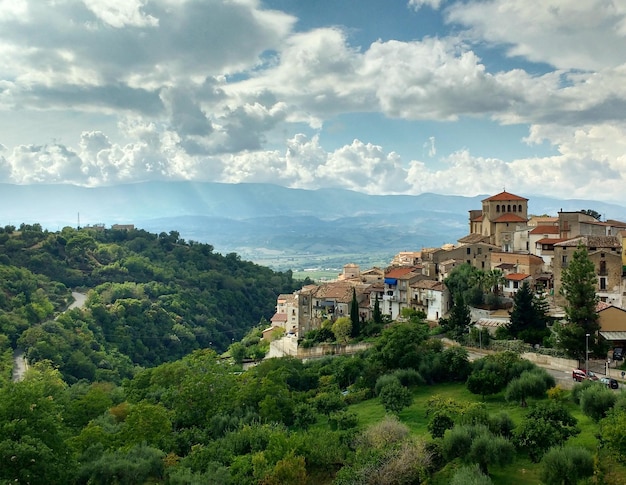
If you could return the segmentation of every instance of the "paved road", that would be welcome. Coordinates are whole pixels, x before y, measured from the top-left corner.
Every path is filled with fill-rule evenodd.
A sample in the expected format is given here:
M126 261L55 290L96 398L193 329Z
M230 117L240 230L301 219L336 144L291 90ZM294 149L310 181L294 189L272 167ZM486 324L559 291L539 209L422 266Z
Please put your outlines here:
M17 382L23 380L25 374L28 369L28 364L25 358L23 350L19 349L15 349L13 357L13 367L12 378L13 382ZM86 294L76 292L72 292L72 296L74 300L69 306L67 310L84 306L87 296Z

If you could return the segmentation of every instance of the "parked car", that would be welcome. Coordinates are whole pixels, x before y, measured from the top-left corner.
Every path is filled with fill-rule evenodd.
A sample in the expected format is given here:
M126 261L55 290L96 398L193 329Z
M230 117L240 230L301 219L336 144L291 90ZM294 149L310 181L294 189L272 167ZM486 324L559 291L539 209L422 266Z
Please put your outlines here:
M598 380L598 378L593 372L589 371L588 374L585 370L579 369L573 369L572 373L572 377L574 381L580 382L587 379L592 380Z
M613 349L613 360L623 360L623 348L621 347L617 347Z
M613 389L617 389L619 388L619 384L617 380L612 378L604 377L600 379L600 382L604 384L608 388Z

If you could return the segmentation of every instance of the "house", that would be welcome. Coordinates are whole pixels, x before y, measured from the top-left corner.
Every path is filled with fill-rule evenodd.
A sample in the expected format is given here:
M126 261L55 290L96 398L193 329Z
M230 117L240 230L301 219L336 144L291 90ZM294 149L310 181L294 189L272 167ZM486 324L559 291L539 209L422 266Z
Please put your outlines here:
M593 263L597 279L597 294L600 300L621 307L622 303L623 273L622 250L621 242L618 236L579 236L554 245L553 273L554 279L554 292L557 303L564 304L564 296L559 294L562 286L562 271L566 269L579 245L586 247L589 258Z
M381 314L388 315L395 320L401 313L401 309L410 307L411 292L410 285L421 279L425 279L420 270L412 266L402 267L390 268L385 272L383 301L380 306Z
M410 285L411 293L410 303L413 310L420 310L424 312L428 321L437 322L450 310L452 303L449 290L442 282L434 280L420 280Z
M534 281L531 275L523 273L510 273L505 275L505 282L503 286L503 296L513 298L519 289L526 281L532 289Z
M610 348L619 347L626 348L626 310L618 307L600 302L598 306L598 322L600 326L599 336L610 343Z

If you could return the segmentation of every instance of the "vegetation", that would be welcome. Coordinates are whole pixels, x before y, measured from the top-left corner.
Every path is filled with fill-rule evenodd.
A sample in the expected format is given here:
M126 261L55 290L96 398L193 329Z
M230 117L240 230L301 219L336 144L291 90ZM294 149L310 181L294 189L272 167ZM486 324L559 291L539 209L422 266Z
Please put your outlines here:
M596 309L598 299L596 293L596 283L597 279L592 261L589 259L586 247L580 245L573 254L572 259L562 273L562 292L566 300L565 310L567 323L557 327L558 339L558 345L573 357L584 360L588 345L590 351L598 355L606 355L606 349L598 339L599 324Z
M440 338L432 338L422 313L403 311L402 321L381 326L369 349L354 356L331 356L306 362L292 358L260 359L266 344L261 338L265 305L273 307L277 295L299 285L287 274L277 274L241 261L236 255L218 256L204 245L182 242L175 234L119 233L65 230L53 235L31 225L3 233L0 270L5 272L0 284L0 348L10 353L17 344L26 348L31 365L23 381L0 380L0 482L42 484L269 484L524 483L550 482L552 470L567 468L571 483L594 474L612 484L609 465L623 472L626 401L604 399L598 384L584 383L571 394L547 389L554 385L550 377L514 352L496 353L470 363L467 350L459 346L445 348ZM349 341L354 322L349 318L326 322L314 337ZM71 281L78 281L88 297L84 308L64 312L70 300ZM245 371L240 364L251 357L259 362ZM30 258L47 260L40 268Z

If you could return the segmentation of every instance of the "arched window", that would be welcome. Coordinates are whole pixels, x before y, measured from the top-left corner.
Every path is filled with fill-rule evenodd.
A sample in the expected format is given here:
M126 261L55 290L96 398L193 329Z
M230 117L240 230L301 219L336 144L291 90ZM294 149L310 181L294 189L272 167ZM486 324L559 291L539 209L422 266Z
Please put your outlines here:
M520 203L518 210L518 212L522 212L522 207Z
M517 210L517 206L515 205L513 205L513 212L516 212Z
M510 203L507 207L507 212L511 212L511 206Z
M496 212L498 212L499 214L500 210L500 205L496 205Z

